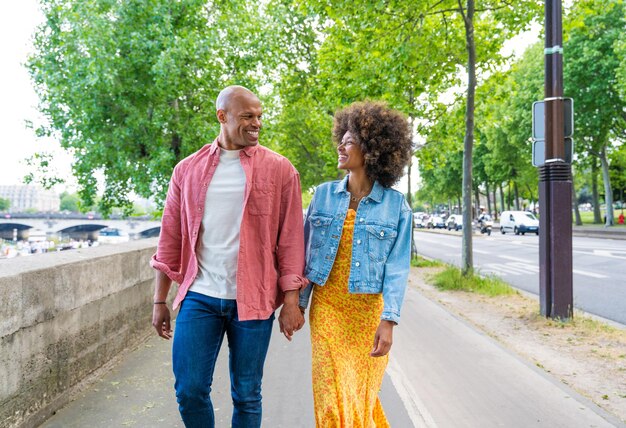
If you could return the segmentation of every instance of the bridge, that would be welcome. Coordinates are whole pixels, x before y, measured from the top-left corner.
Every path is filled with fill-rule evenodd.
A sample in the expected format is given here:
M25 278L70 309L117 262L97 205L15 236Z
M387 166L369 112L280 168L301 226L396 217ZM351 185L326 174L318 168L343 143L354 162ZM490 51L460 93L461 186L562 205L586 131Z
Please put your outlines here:
M118 229L122 234L126 234L132 239L154 237L159 235L161 222L147 218L114 218L106 219L93 215L77 215L69 216L61 214L54 214L46 215L42 214L24 215L6 214L0 221L0 238L11 240L26 240L30 237L38 236L55 237L68 237L74 239L97 241L101 230L107 228Z

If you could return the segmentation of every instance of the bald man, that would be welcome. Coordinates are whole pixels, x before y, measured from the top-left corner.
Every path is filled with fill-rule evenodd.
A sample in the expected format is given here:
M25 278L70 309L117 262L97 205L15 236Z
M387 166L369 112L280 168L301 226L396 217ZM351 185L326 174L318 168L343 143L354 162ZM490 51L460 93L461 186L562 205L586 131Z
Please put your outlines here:
M307 283L303 276L304 252L301 191L298 173L286 158L259 145L262 110L261 102L255 94L242 86L230 86L221 91L216 101L217 118L220 124L220 132L216 140L180 162L173 171L163 214L160 240L150 265L157 270L152 323L159 336L165 339L172 337L170 312L166 300L173 280L179 284L172 308L179 308L173 345L173 368L176 380L175 387L180 412L186 427L214 427L214 414L210 394L215 364L225 333L228 339L230 376L233 404L232 427L261 427L261 387L263 368L270 340L275 310L282 305L279 317L280 330L288 340L304 325L304 318L298 306L299 289Z

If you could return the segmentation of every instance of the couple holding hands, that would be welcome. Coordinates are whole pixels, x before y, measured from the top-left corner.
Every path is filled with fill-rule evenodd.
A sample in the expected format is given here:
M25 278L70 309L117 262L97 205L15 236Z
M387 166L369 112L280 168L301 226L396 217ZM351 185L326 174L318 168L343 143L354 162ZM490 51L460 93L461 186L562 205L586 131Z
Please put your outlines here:
M303 222L299 174L287 159L258 144L262 117L261 102L254 93L240 86L230 86L221 91L215 104L221 131L215 141L181 161L173 171L164 208L159 244L150 264L157 270L152 323L160 337L173 339L173 365L176 395L185 427L213 427L215 423L210 394L215 362L225 334L229 345L229 366L233 404L232 427L261 427L261 382L276 309L282 305L278 319L281 331L288 339L305 324L304 313L310 302L309 318L311 335L313 392L317 427L389 427L378 397L392 343L393 329L399 319L409 271L412 213L403 195L390 187L402 177L411 155L411 131L405 116L379 102L358 102L335 113L332 139L337 143L338 168L348 172L344 179L318 185ZM172 308L180 308L176 321L176 335L172 334L170 313L166 300L172 281L179 284Z

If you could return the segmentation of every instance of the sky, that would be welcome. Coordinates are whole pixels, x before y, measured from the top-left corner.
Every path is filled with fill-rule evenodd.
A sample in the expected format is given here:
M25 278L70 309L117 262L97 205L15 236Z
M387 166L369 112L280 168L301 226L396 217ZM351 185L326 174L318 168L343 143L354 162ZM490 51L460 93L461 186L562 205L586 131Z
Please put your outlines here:
M4 1L3 12L0 16L0 54L3 59L0 69L0 93L2 97L0 108L0 185L23 184L23 178L29 171L24 160L37 152L45 152L53 154L52 169L57 171L60 177L69 177L67 184L55 186L58 192L65 190L74 191L76 185L71 176L71 156L64 151L54 139L36 137L34 130L27 128L26 121L32 121L35 125L43 123L43 119L37 110L38 99L32 87L30 78L24 65L28 55L32 50L32 36L37 25L43 22L43 16L39 9L37 0ZM531 33L520 36L507 45L506 50L520 54L529 43L536 39L538 26ZM397 187L400 191L407 191L406 175ZM417 180L417 168L415 168L412 181ZM416 189L414 182L411 190Z
M0 69L0 92L2 99L0 106L0 148L0 185L22 184L24 175L29 172L24 161L36 152L43 151L54 154L53 167L64 177L69 177L71 173L71 157L63 151L58 143L52 139L37 138L33 129L27 129L26 120L42 124L42 118L36 108L38 100L32 86L27 70L23 65L32 49L32 35L37 25L43 21L43 16L39 10L37 0L21 0L4 2L0 16L0 54L3 59ZM67 187L63 185L55 190L62 191ZM70 188L74 182L69 182Z

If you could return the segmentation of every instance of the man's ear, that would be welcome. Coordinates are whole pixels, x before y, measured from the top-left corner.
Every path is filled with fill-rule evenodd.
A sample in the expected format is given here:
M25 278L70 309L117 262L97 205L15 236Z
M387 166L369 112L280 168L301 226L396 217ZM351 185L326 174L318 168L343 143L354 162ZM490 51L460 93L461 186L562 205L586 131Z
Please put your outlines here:
M220 123L226 123L226 114L225 110L219 109L216 113L217 118Z

